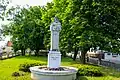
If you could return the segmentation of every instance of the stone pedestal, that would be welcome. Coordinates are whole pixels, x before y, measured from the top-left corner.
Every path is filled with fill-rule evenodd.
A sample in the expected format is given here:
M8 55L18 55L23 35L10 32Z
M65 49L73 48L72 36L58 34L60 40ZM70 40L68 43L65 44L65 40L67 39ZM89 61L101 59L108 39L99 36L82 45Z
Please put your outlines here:
M47 67L52 68L59 68L61 63L61 55L59 51L49 51L48 58L48 63Z
M60 67L65 67L70 69L66 71L52 71L41 69L38 68L42 67L46 67L44 66L36 66L34 67L30 67L31 75L32 80L75 80L76 78L77 69L72 67L62 66Z

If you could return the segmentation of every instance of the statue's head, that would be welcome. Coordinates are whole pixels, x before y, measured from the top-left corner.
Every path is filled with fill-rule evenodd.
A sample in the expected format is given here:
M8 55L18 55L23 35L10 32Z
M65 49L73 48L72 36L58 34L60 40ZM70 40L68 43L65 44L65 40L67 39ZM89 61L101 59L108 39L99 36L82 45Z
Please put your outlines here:
M54 20L54 22L59 22L59 20L55 15Z
M51 23L50 28L51 31L60 31L61 29L61 24L56 16L55 18L54 16L54 21L55 22Z

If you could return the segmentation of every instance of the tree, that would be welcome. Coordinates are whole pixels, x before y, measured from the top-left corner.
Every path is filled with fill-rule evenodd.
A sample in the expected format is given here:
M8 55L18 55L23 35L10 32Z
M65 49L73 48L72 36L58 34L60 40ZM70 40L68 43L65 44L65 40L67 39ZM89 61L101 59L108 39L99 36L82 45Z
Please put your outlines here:
M6 17L7 13L7 8L10 2L11 4L11 1L9 0L1 0L0 3L0 20L4 21ZM0 41L4 39L1 38L3 38L2 31L3 33L2 28L0 28L0 34ZM0 26L1 27L3 25L2 22Z
M34 7L31 7L30 10L30 17L32 15L31 21L30 25L33 25L31 27L32 31L29 37L30 43L32 44L29 45L30 49L35 50L36 50L35 54L36 52L35 56L36 54L37 56L40 49L44 49L44 43L43 38L44 40L44 34L45 30L44 26L42 22L42 18L41 20L42 16L41 7L36 7L38 6Z
M113 51L116 49L111 47L111 46L116 45L115 43L111 44L110 43L114 42L112 41L119 42L118 40L119 36L119 31L120 29L118 25L120 20L119 12L119 8L120 9L118 4L115 3L120 3L120 1L114 0L97 1L97 0L96 1L90 0L82 0L84 1L80 2L81 3L80 10L77 11L74 15L76 14L77 16L71 21L75 21L72 25L76 24L77 27L77 24L75 23L78 23L79 28L82 28L77 30L82 33L77 35L79 36L75 37L79 39L79 43L78 43L82 53L81 55L82 59L80 60L84 60L81 62L85 63L85 55L87 51L88 51L90 47L100 47L100 49L109 51L109 50ZM117 31L118 35L116 33ZM76 32L77 32L77 31L73 31ZM75 28L73 29L75 30ZM77 19L79 20L76 20ZM115 37L112 37L113 36ZM116 47L117 49L117 46Z
M17 39L18 41L23 42L25 43L20 44L22 45L24 44L25 47L29 47L34 50L35 48L36 52L39 52L37 51L43 47L41 47L37 48L42 44L45 48L49 49L50 47L50 30L49 32L50 25L54 17L57 16L62 24L62 30L60 33L60 50L64 53L74 51L74 61L76 58L77 54L80 49L81 53L81 62L84 63L85 63L85 56L88 50L92 47L96 48L99 47L100 47L101 50L105 50L113 52L119 52L120 50L120 26L119 28L120 22L120 5L119 7L120 1L118 0L53 0L53 2L52 3L48 3L45 7L32 7L28 9L22 9L21 13L15 16L14 21L13 27L11 27L12 32L11 32L15 40Z
M43 40L44 38L44 28L42 23L41 20L42 15L41 14L41 7L37 6L33 7L31 7L27 9L26 8L22 8L19 12L14 15L13 20L9 26L6 27L8 28L4 28L4 32L8 33L9 32L12 36L13 48L16 50L14 51L19 50L23 51L22 52L22 55L25 55L25 51L28 47L29 48L32 50L36 50L35 55L38 55L38 52L39 50L44 48ZM6 29L10 28L9 29L9 30Z
M44 38L44 42L45 48L49 50L50 48L50 25L54 16L55 16L55 13L53 7L53 3L51 2L52 3L47 3L47 5L42 8L42 21L45 27L45 30L44 35L45 33Z
M81 50L81 62L84 63L85 63L85 56L88 50L92 47L97 48L95 47L100 47L100 49L109 51L114 51L118 50L119 52L119 46L118 44L120 43L119 38L120 27L119 29L120 13L119 12L120 8L119 5L120 1L118 0L80 0L53 0L54 4L52 8L54 11L55 15L57 15L61 21L62 25L62 29L60 37L60 45L62 50L65 49L64 51L68 51L66 50L69 49L70 46L72 49L70 50L74 50L76 55L78 50ZM115 37L112 37L113 36ZM68 45L69 43L69 46Z
M11 0L1 0L0 3L0 17L2 20L3 22L5 20L7 13L7 7L9 4L10 2L11 4Z

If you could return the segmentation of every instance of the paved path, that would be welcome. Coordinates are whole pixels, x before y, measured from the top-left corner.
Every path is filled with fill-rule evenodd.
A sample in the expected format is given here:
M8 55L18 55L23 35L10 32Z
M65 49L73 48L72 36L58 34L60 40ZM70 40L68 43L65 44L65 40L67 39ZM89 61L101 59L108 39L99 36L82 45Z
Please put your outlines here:
M102 59L102 61L107 61L112 62L118 64L120 64L120 61L118 60L112 60L106 59ZM89 58L91 59L98 60L98 58Z

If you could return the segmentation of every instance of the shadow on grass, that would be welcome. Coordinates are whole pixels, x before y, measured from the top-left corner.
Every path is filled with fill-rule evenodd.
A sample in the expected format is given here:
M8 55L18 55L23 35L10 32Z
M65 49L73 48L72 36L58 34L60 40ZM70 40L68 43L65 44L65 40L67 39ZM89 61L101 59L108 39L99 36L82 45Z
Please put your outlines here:
M96 66L101 67L101 71L104 75L102 76L111 76L116 78L120 78L120 69L119 71L111 67L101 66L94 64L89 64L88 62L88 65L92 65Z
M103 76L110 76L118 78L120 78L120 71L118 71L115 69L108 67L103 67L102 71L105 75Z
M75 80L89 80L84 76L80 76Z
M96 66L101 67L101 72L103 73L103 77L107 76L116 77L114 78L120 78L120 71L117 70L111 67L101 66L96 65L92 64L88 64L91 65L92 65ZM119 80L120 80L120 79L119 79Z

